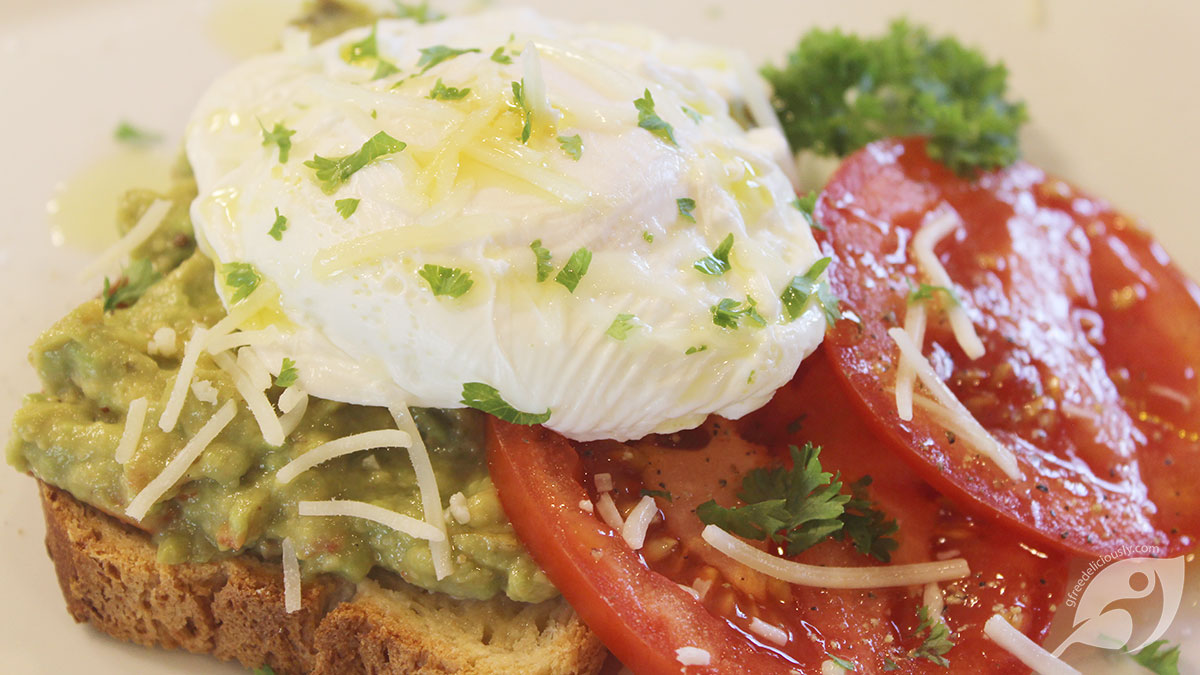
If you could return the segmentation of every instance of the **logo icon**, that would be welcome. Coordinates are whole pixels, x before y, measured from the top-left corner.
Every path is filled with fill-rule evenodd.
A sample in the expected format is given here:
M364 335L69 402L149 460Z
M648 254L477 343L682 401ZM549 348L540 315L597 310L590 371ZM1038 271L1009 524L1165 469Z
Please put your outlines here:
M1087 567L1079 580L1066 596L1065 605L1076 609L1071 633L1052 653L1059 657L1072 644L1084 644L1103 649L1123 649L1136 652L1162 637L1175 618L1182 598L1184 587L1185 561L1183 556L1169 559L1145 558L1116 559L1118 556L1106 556ZM1153 622L1154 626L1150 632L1135 642L1135 629Z

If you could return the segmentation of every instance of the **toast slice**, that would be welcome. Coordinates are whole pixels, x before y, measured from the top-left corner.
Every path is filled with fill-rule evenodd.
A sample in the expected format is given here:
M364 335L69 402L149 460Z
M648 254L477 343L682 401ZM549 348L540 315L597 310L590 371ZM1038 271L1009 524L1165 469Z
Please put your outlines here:
M269 665L277 674L504 673L541 674L596 673L603 665L608 652L561 598L529 606L500 597L487 601L462 600L416 588L394 578L380 577L354 585L327 574L303 584L303 609L290 615L285 612L281 565L245 555L205 564L160 565L154 547L148 535L74 499L69 493L40 482L40 493L47 527L46 544L70 613L79 622L86 622L116 638L144 645L208 653L225 660L236 660L249 668Z

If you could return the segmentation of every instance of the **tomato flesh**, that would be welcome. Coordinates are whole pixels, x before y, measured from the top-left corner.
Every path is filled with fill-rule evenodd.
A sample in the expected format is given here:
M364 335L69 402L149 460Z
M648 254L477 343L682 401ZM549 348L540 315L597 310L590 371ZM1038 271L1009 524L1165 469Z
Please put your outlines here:
M766 408L736 422L712 418L699 430L627 443L572 443L547 431L492 422L489 459L500 497L520 538L585 621L626 665L638 673L680 672L674 649L689 644L712 653L713 665L686 672L820 672L822 662L834 656L854 662L862 672L881 672L891 660L904 673L945 673L945 668L909 654L922 640L914 636L923 599L920 588L837 590L791 586L739 565L702 541L694 507L711 498L726 506L734 505L742 474L757 466L780 465L788 455L788 445L809 441L822 446L821 461L826 471L840 471L847 483L872 474L871 498L900 525L892 563L921 562L945 556L966 558L972 569L970 577L941 585L947 601L944 615L957 645L946 655L954 669L964 672L1028 672L1021 664L981 635L983 623L996 611L1003 611L1034 640L1044 637L1067 570L1066 559L1022 543L958 511L887 450L856 417L838 379L822 355L816 354ZM579 502L598 499L594 478L599 472L612 475L614 500L626 515L647 489L656 491L660 517L651 525L644 547L636 553ZM846 566L880 565L844 541L826 540L793 559L810 564ZM750 626L755 619L785 631L786 644L778 645ZM679 585L704 589L703 600L696 600Z
M1004 522L1049 546L1089 555L1172 555L1191 548L1200 529L1200 498L1185 487L1200 479L1200 380L1200 290L1177 271L1153 241L1107 205L1023 162L966 182L926 156L922 140L876 142L848 159L819 196L816 216L826 229L821 242L831 256L830 283L855 320L844 320L828 335L824 346L866 420L937 489L977 512ZM960 349L941 312L931 305L923 354L978 421L1016 455L1023 477L1013 481L916 407L912 421L899 420L894 395L898 350L886 331L903 323L912 284L923 281L911 250L912 238L929 214L948 205L963 223L935 249L986 348L986 355L973 361Z

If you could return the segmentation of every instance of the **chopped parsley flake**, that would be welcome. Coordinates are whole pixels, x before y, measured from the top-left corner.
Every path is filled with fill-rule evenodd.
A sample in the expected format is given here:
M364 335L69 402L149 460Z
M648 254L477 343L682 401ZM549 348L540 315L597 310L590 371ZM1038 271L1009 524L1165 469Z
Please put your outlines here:
M279 375L274 379L274 385L285 389L295 384L298 378L298 371L295 363L292 359L284 357L282 361L281 368Z
M766 325L766 320L757 312L755 300L748 297L745 303L738 302L730 298L724 298L710 308L714 325L735 330L739 327L739 321L743 318L761 327Z
M586 248L581 247L572 254L563 268L556 276L554 281L564 286L572 293L588 270L592 257L592 252Z
M103 310L107 312L130 306L140 298L162 275L156 270L148 259L140 258L132 260L129 266L124 270L122 276L112 283L105 277L102 295L103 301Z
M332 194L356 172L371 162L383 156L405 150L406 144L393 138L386 133L381 131L366 141L358 151L346 156L334 158L327 158L316 155L304 164L314 170L323 190L328 194Z
M946 300L952 304L958 304L959 302L955 293L952 289L942 286L923 283L912 289L910 282L911 290L906 299L910 304L934 299L938 294L942 294Z
M832 662L845 671L852 672L857 672L858 668L855 662L842 658L832 654L826 653L826 655Z
M536 278L538 282L545 282L553 271L553 267L551 263L552 256L549 250L541 245L541 240L538 239L531 242L530 247L535 254L536 262Z
M346 198L335 201L335 207L338 213L345 219L350 218L356 211L361 200L357 198Z
M692 108L685 105L681 107L681 111L694 122L700 123L703 117L699 112Z
M662 498L669 502L673 502L673 496L668 490L644 489L640 490L640 496L644 497L646 496Z
M456 268L449 268L431 264L427 264L417 273L428 282L435 297L445 295L456 298L460 297L470 290L473 284L468 273Z
M707 345L700 345L698 346L689 347L685 352L685 355L690 355L696 353L702 352L707 350Z
M513 100L513 105L521 111L524 122L520 139L523 144L527 142L531 135L533 111L531 106L526 99L524 87L524 79L518 82L512 82Z
M691 198L685 197L676 199L679 215L693 223L695 223L696 219L693 214L696 204L695 200Z
M810 228L822 231L826 231L825 227L816 221L814 213L816 201L818 196L816 191L811 191L803 197L798 197L791 202L792 206L796 208L804 217Z
M276 122L273 128L269 131L264 127L260 120L259 125L262 130L263 138L262 146L267 147L274 145L278 147L278 151L279 163L283 164L287 162L292 144L291 137L298 132L285 127L282 123Z
M654 235L648 231L643 231L642 238L648 243L653 243L654 239Z
M490 385L478 382L464 383L461 403L467 406L484 412L511 423L523 425L533 425L542 424L549 420L552 412L549 408L542 414L521 412L503 400L498 390Z
M279 209L275 207L275 220L268 233L273 238L277 241L281 241L283 234L287 229L287 225L288 219L280 213Z
M384 59L378 59L376 70L372 76L372 80L376 80L383 79L392 75L399 73L400 69L394 64Z
M656 114L654 102L650 90L646 89L643 97L635 100L634 104L638 114L638 126L657 136L673 145L677 145L674 135L672 126Z
M120 142L135 145L147 145L156 143L162 140L161 134L138 127L125 120L119 122L114 130L113 135L114 139Z
M453 48L443 45L437 45L420 49L421 56L416 64L422 74L441 63L455 57L468 53L478 53L480 50L476 48L464 49Z
M262 279L255 267L248 263L235 262L223 264L222 269L224 276L225 285L235 290L231 299L231 303L236 303L246 298L257 289Z
M253 669L252 675L276 675L275 671L271 667L267 665L263 665Z
M734 242L734 237L731 232L727 236L710 255L703 258L694 263L694 268L707 275L714 276L720 276L731 268L729 258Z
M909 657L914 659L923 658L937 665L949 668L949 662L944 655L950 651L956 644L949 639L950 635L949 629L945 622L939 619L935 620L931 617L927 607L922 606L917 609L920 622L914 634L915 637L920 637L923 632L928 631L921 645L909 652Z
M372 26L370 34L361 41L351 44L343 56L345 61L352 64L365 60L373 58L378 58L377 37L377 24Z
M1180 656L1180 647L1177 645L1168 649L1164 649L1169 643L1165 640L1156 640L1130 656L1134 661L1157 675L1179 675L1178 663Z
M781 297L785 313L791 322L803 314L810 301L816 301L822 308L827 323L830 327L841 318L838 299L833 295L826 281L819 278L831 261L829 257L817 260L804 275L794 277L783 291Z
M605 333L614 339L622 341L626 339L631 331L636 327L636 323L634 323L635 315L626 313L619 313L616 317Z
M471 88L461 88L449 87L444 84L441 78L438 78L434 86L428 95L428 99L449 101L456 100L460 100L470 93Z
M510 64L513 62L512 57L504 53L504 46L498 46L493 52L489 58L493 61L502 64Z
M403 3L398 0L394 0L395 9L394 14L397 18L414 20L417 24L423 24L442 20L446 16L431 9L428 2L424 1L416 4Z
M574 160L578 161L582 157L583 145L581 137L578 133L572 136L558 136L557 140L564 152Z

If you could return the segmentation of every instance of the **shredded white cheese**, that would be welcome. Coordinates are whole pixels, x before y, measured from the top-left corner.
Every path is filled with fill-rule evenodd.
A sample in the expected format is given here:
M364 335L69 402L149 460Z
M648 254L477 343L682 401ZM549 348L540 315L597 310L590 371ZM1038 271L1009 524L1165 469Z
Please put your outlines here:
M939 585L935 582L926 584L923 589L922 605L928 609L928 616L932 622L937 622L941 621L944 608L944 598Z
M595 507L601 518L610 528L617 532L622 532L624 524L623 519L612 498L610 492L604 492L597 501Z
M140 522L149 510L186 472L194 462L235 416L237 408L233 401L227 401L196 433L164 468L162 472L141 490L128 505L125 512L132 519Z
M682 666L706 666L710 664L711 660L711 654L707 651L696 647L687 646L676 649L676 659Z
M955 288L948 273L938 258L934 250L938 243L962 224L959 216L948 206L943 206L928 216L913 238L912 245L913 254L919 268L932 284L949 289ZM984 355L985 349L977 334L969 317L960 303L947 303L947 315L957 342L969 358L976 359Z
M256 421L265 442L274 447L280 447L284 443L285 437L282 426L270 402L263 391L256 388L250 379L226 351L211 355L219 367L230 375L239 394L244 400Z
M148 402L145 396L132 401L127 408L125 425L120 439L114 453L114 459L119 464L125 464L132 456L140 442L148 408Z
M589 513L594 513L594 503L587 499L584 499L579 502L580 509Z
M278 297L278 291L272 284L263 283L248 296L230 308L227 315L210 328L208 340L216 340L228 335L246 322Z
M465 495L460 490L449 497L449 512L454 519L461 524L468 524L470 521L470 513Z
M706 579L696 578L692 584L692 588L695 589L701 599L707 596L708 591L710 590L713 583L713 579Z
M440 532L443 537L439 540L431 540L430 547L437 579L443 579L452 572L453 566L441 503L440 492L427 449L406 405L397 404L388 408L399 429L410 436L409 458L414 468L426 523Z
M188 389L195 372L197 362L208 335L207 329L198 325L194 327L192 335L185 346L184 353L178 372L170 390L169 397L159 421L159 428L164 432L171 432L176 425L186 399Z
M779 646L783 646L787 644L789 640L789 635L787 631L775 625L768 623L757 617L753 617L749 626L750 631L770 642Z
M152 236L163 223L171 207L171 202L167 200L156 200L146 210L132 229L81 271L79 281L86 281L117 264L139 246Z
M897 370L895 389L895 394L898 416L902 421L912 421L912 400L915 381L915 366L910 359L902 355ZM904 323L904 329L914 344L920 346L924 344L924 340L927 315L924 303L909 303L906 312Z
M299 501L298 506L299 515L304 516L352 517L372 521L413 537L433 542L446 542L446 532L427 523L397 512L364 502L347 500L330 500L328 501Z
M612 477L610 473L599 473L594 475L594 483L598 492L602 493L611 491L614 485Z
M964 431L976 451L992 460L1006 475L1015 480L1019 479L1022 475L1013 452L999 443L969 412L938 376L931 365L905 331L899 328L890 328L888 333L896 343L903 358L913 363L917 376L945 411L941 422L953 421L955 427Z
M320 445L299 456L278 470L275 477L278 484L286 484L305 471L334 458L370 449L390 447L401 448L408 448L412 443L410 435L402 431L392 429L366 432L340 438Z
M777 557L750 545L714 525L707 525L702 532L702 538L719 551L750 568L772 577L794 584L822 588L861 589L916 585L962 578L970 573L968 563L963 559L911 564L864 567L828 567L803 564Z
M301 394L292 404L291 407L284 412L278 419L285 438L290 436L298 426L307 410L309 402L309 396L297 387L291 387L283 393L295 390Z
M284 582L284 597L285 611L290 614L300 610L302 605L301 586L301 580L298 560L293 543L290 538L285 537L282 541L282 563Z
M265 329L249 331L238 331L216 337L211 337L206 345L206 350L210 353L216 353L246 346L259 346L279 341L280 334L277 328L272 326Z
M307 399L307 393L298 385L292 385L284 390L281 394L278 400L278 407L281 412L285 414L289 413L298 405Z
M1002 616L997 614L988 619L984 627L984 634L1023 663L1041 675L1080 675L1079 671L1052 655L1010 624Z
M843 675L847 671L831 659L826 659L821 664L821 675Z
M192 383L191 388L192 393L199 401L213 405L217 404L218 398L218 391L209 380L199 380Z
M247 376L254 388L260 391L264 391L272 386L272 377L266 366L253 350L252 348L243 347L238 350L236 363Z
M658 512L657 505L653 497L646 494L630 512L620 531L623 539L632 550L640 550L644 544L646 535L651 522Z

